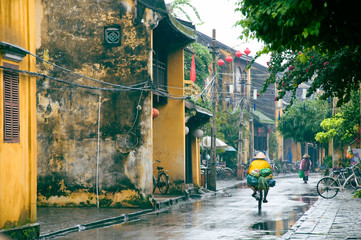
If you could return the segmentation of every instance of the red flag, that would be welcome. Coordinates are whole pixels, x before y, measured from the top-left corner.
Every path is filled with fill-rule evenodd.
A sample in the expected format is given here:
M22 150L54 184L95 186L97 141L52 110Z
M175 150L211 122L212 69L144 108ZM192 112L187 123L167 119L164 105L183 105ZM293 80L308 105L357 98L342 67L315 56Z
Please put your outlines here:
M196 73L195 62L194 53L193 55L191 65L190 76L190 80L194 83L196 80Z

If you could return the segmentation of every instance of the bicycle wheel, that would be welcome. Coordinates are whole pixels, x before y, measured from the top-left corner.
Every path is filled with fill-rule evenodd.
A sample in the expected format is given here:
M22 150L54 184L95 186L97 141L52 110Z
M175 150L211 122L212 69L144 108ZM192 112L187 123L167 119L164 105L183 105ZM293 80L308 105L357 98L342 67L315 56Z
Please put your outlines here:
M156 179L154 175L153 176L153 194L155 192L156 186Z
M320 196L326 199L330 199L336 196L339 191L339 186L338 182L334 179L330 177L325 177L321 179L320 179L318 183L317 184L317 191Z
M233 170L229 168L224 168L225 179L229 179L232 178L232 177L234 174Z
M356 177L354 174L347 182L345 187L347 187L352 190L356 190L361 187L361 179L360 177Z
M166 194L169 188L169 179L167 174L163 172L158 176L158 181L157 183L160 193L165 194Z
M259 190L259 194L258 205L258 213L260 216L261 212L263 198L263 190Z
M271 173L275 176L278 176L279 172L278 168L275 168L273 172Z

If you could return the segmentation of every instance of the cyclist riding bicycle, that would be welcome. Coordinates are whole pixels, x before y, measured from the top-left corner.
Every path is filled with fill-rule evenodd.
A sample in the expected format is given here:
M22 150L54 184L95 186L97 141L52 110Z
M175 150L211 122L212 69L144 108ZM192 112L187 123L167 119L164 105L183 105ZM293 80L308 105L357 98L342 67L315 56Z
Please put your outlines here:
M267 158L264 153L260 152L252 159L251 165L250 163L248 174L251 175L251 172L255 170L259 170L267 168L269 168L271 172L272 170L272 169L270 165L266 159L268 159ZM266 203L268 202L266 198L268 194L269 188L268 184L263 190L264 190L264 195L263 202ZM257 190L255 186L249 185L249 186L253 191L252 197L256 198L257 200L256 193L257 195ZM273 179L272 174L267 177L269 179Z

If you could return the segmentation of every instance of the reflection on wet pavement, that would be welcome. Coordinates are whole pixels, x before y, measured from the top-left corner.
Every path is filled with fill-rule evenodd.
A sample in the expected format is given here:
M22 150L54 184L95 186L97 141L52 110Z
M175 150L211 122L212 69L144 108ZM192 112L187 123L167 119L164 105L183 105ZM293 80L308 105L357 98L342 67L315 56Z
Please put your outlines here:
M58 239L130 239L204 239L208 240L215 239L278 239L307 211L318 198L315 191L316 178L307 185L301 184L297 178L285 178L283 179L277 179L277 183L276 187L271 189L269 194L268 203L263 205L262 210L262 214L258 215L257 205L255 200L251 196L252 191L243 185L236 188L218 192L205 198L192 200L191 203L177 205L165 210L141 216L138 221L115 225L105 228L95 229L77 233L72 233L62 237L58 237Z

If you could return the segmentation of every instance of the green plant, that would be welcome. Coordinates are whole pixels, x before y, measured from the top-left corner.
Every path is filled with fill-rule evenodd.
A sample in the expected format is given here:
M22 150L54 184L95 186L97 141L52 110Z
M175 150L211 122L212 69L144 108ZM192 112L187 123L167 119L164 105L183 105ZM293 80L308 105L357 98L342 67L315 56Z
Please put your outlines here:
M322 165L326 168L332 168L332 156L327 156L327 157L323 159L323 163Z
M353 198L361 198L361 189L359 189L357 190L353 193Z

